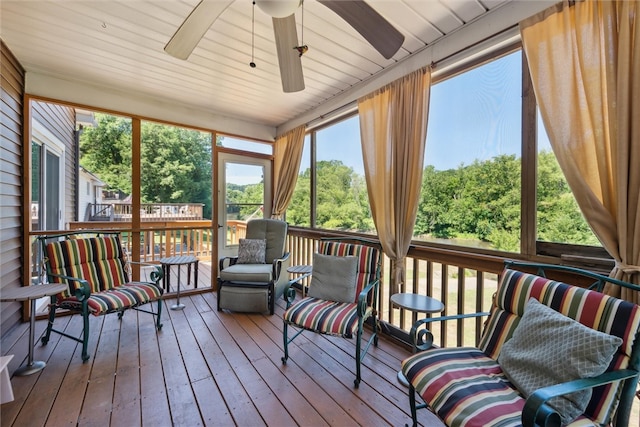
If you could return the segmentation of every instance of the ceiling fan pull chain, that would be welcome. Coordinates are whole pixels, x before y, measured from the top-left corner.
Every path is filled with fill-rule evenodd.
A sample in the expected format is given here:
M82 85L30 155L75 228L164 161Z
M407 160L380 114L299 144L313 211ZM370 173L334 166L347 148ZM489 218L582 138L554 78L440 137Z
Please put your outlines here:
M305 53L308 51L308 46L304 44L304 0L300 1L302 11L301 14L301 45L299 46L295 46L294 49L298 51L300 57Z
M256 66L255 62L254 61L254 38L255 30L254 32L255 20L255 10L256 4L255 0L251 3L253 3L252 10L252 35L251 48L252 52L251 53L251 61L249 64L251 68L255 68Z

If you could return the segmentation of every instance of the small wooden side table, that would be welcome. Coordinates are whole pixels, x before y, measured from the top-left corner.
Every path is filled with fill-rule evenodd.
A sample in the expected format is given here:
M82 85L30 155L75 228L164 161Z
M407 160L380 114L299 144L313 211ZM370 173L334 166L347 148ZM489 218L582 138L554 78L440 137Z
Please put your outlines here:
M434 298L422 295L411 293L399 293L392 295L390 299L392 304L411 311L423 313L438 313L444 310L444 304L440 301ZM397 374L397 378L400 383L408 387L409 386L408 382L400 370Z
M30 311L29 342L28 364L17 369L13 374L21 376L30 375L40 371L47 365L44 361L33 361L34 335L34 331L36 314L36 300L43 297L55 295L67 289L67 284L41 284L15 288L3 289L0 295L0 301L6 302L13 301L25 301L29 300L31 304Z

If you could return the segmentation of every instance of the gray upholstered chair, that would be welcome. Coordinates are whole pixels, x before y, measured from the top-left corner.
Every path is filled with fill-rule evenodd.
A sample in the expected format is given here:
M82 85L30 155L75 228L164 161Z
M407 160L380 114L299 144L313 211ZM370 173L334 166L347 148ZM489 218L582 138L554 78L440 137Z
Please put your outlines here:
M290 264L289 252L285 252L285 247L288 229L288 224L284 221L272 219L255 219L247 223L246 237L239 242L239 252L237 257L228 257L220 260L218 286L218 311L225 309L241 312L265 312L274 313L275 300L281 296L289 281L287 270Z

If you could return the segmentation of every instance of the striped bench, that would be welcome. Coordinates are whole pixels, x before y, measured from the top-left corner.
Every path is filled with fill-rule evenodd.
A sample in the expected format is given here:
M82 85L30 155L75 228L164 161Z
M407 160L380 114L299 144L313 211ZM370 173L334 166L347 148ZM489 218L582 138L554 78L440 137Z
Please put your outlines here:
M160 320L161 314L163 289L158 285L163 275L160 266L153 264L134 263L127 260L127 255L121 244L119 233L101 233L94 237L86 237L86 231L53 236L39 236L42 246L47 277L50 283L64 283L68 285L68 289L59 294L52 296L49 308L49 323L45 334L42 339L43 346L48 343L52 331L83 343L82 356L83 362L88 361L89 314L97 316L116 312L121 319L126 309L134 309L154 315L157 330L161 329L162 325ZM82 338L76 338L53 328L57 310L66 310L82 314L83 320ZM140 282L132 282L130 269L132 264L153 266L149 275L150 281ZM157 311L141 309L138 307L157 300Z
M408 382L413 425L417 425L416 409L427 406L449 426L499 426L568 425L572 427L609 425L614 419L617 426L627 426L638 376L638 332L640 325L640 308L636 305L595 291L543 278L545 268L584 274L595 281L598 288L602 288L605 282L624 283L588 272L567 267L526 264L540 269L536 275L515 270L517 263L510 263L501 275L493 306L477 347L447 348L432 348L416 353L402 362L402 371ZM600 360L601 374L589 379L578 379L526 393L514 385L515 371L526 365L528 346L537 339L529 336L548 333L560 340L559 348L572 339L561 335L565 329L539 328L533 331L524 330L535 317L534 313L545 313L565 328L565 321L571 327L582 328L574 320L590 329L579 329L590 335L596 329L595 336L617 344L610 348L610 358ZM561 414L559 396L567 396L563 401L574 405L573 394L582 389L591 394L582 397L586 406L581 413L566 420ZM558 369L566 371L575 365L563 348ZM586 358L597 348L596 339L588 335ZM416 405L415 392L424 400L425 405ZM418 342L417 324L412 330L414 343ZM524 359L509 359L510 355L517 352ZM532 310L525 323L524 316L527 310ZM425 325L438 318L423 320ZM520 361L514 370L512 360ZM546 359L546 354L533 362ZM639 290L636 285L624 284ZM512 345L506 344L513 338Z

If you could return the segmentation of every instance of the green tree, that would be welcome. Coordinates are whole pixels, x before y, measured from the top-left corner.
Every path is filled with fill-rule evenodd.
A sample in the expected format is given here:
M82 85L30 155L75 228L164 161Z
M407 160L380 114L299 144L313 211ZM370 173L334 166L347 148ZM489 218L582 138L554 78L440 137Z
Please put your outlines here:
M311 171L308 167L304 172L300 173L298 177L293 195L286 212L286 217L288 222L293 225L304 227L310 227L311 225L310 221L311 217L310 208L311 204L310 203L311 196L310 192L311 186Z
M456 169L438 171L432 166L428 166L424 169L420 203L418 209L414 235L422 237L449 238L464 238L491 243L495 249L518 251L520 235L520 161L513 156L504 155L485 161L477 161L467 166L461 165Z
M582 214L552 151L541 151L538 155L537 217L537 238L544 241L591 245L601 245L588 225Z
M369 206L365 179L351 168L336 160L317 162L316 169L317 182L316 187L316 226L320 228L367 232L374 231L374 227ZM310 226L310 185L311 171L308 169L299 175L295 190L287 212L287 220L292 224L303 226Z
M98 126L83 129L80 138L80 165L100 177L111 189L119 190L131 195L132 187L132 174L131 167L132 139L131 120L106 114L96 113L95 118Z
M232 205L228 207L231 211L227 213L231 213L236 214L238 219L245 220L253 216L258 209L263 209L264 195L264 182L258 182L260 183L243 185L235 184L227 184L226 193L226 203Z
M204 216L210 219L212 210L211 188L212 182L212 155L210 138L209 134L178 127L164 125L151 122L143 122L142 129L141 164L141 198L143 203L201 203L205 205Z

